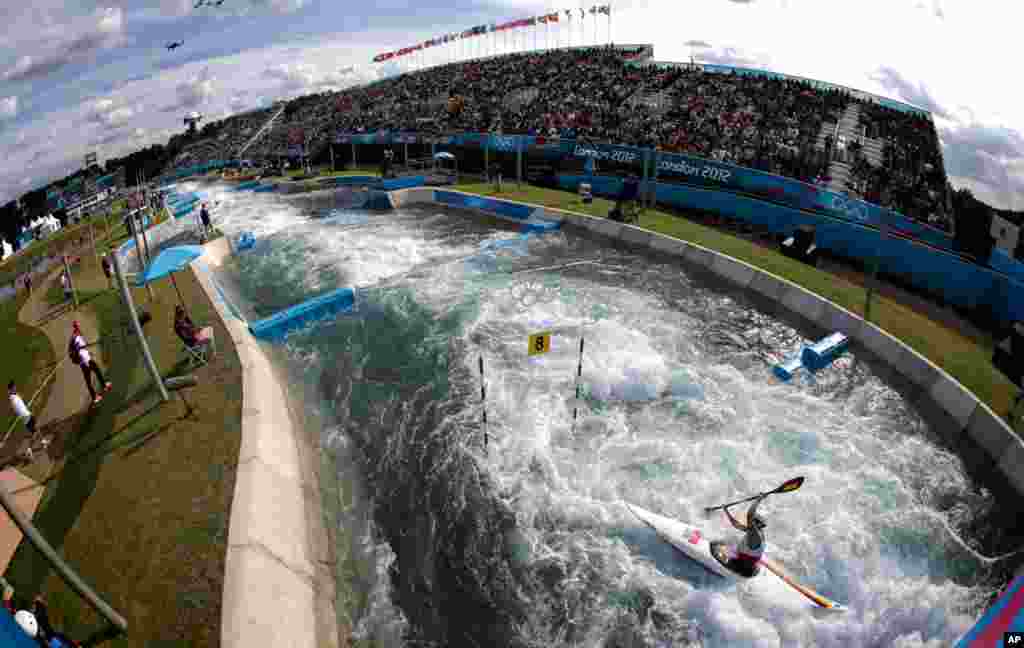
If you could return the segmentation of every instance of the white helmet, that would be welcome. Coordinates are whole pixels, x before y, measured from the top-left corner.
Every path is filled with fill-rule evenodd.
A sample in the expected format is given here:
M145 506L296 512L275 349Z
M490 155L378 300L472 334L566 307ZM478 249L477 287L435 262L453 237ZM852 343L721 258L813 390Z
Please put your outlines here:
M30 637L35 638L38 634L38 623L33 613L26 610L19 610L14 617L16 622Z

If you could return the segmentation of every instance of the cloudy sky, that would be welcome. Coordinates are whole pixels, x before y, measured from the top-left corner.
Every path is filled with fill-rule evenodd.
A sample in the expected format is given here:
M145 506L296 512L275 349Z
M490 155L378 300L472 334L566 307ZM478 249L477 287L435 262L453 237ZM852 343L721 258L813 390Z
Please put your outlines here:
M182 128L182 116L195 109L209 120L313 91L343 87L403 69L414 61L374 65L372 55L479 24L586 6L578 0L546 3L516 0L377 0L364 3L323 0L224 0L220 6L193 7L198 0L37 0L0 5L0 203L76 169L86 151L99 151L101 161L167 138ZM1024 209L1024 93L1015 77L1024 4L991 0L862 0L856 3L821 0L612 0L611 38L617 43L653 43L658 60L700 60L754 66L830 81L906 101L934 111L949 174L955 186L968 186L981 198L997 206ZM563 21L556 30L537 34L537 43L579 44L609 37L607 20ZM418 63L438 62L469 53L451 46L430 51ZM491 44L500 51L533 46L533 34ZM179 39L184 45L171 53L163 46Z

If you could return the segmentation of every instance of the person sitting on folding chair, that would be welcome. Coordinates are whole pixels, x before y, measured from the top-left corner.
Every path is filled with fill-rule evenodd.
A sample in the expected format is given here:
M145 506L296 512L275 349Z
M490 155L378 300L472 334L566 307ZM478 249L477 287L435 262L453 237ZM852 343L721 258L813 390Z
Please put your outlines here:
M187 347L192 357L193 361L206 362L209 349L213 348L214 340L212 327L197 328L186 314L182 306L178 305L175 309L175 317L174 328L175 332Z

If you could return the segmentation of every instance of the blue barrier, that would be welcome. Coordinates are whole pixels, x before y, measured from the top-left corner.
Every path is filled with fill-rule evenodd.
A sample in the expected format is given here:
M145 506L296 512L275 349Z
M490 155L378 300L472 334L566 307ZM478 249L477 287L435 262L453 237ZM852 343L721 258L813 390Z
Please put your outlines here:
M1004 266L1013 271L1005 274L965 261L956 255L929 247L909 239L882 235L879 230L853 223L836 220L817 213L800 211L754 198L721 191L682 185L654 183L657 202L681 208L713 212L761 226L775 233L789 234L800 225L816 226L816 245L838 256L864 260L879 257L879 272L901 278L916 288L940 298L947 303L972 310L979 309L1005 326L1024 317L1024 279L1015 267ZM622 185L621 179L601 176L564 175L558 178L561 187L575 192L580 182L589 182L596 194L617 197Z
M327 178L319 181L321 184L329 186L367 185L375 183L379 181L378 176L339 176L341 177Z
M527 205L441 190L435 190L435 201L452 206L488 211L500 216L519 221L526 221L537 208Z
M388 211L394 208L388 192L373 191L363 205L364 208L380 211Z
M528 233L545 233L558 230L561 226L561 222L543 221L532 221L524 224L521 231Z
M254 337L271 341L282 341L288 333L314 322L345 312L351 312L355 306L354 288L341 288L289 308L270 317L249 324L250 331Z
M745 193L797 209L815 211L837 218L877 226L883 221L893 229L943 249L953 249L953 238L950 234L910 219L897 212L814 185L753 169L692 156L619 145L586 143L573 140L570 133L559 140L534 136L465 133L436 137L426 137L411 133L393 133L381 131L376 133L338 134L334 140L339 143L378 145L406 142L428 141L441 146L464 146L485 147L495 151L513 152L530 150L531 154L552 158L583 158L633 166L638 176L643 174L643 167L663 179L721 190Z
M261 185L261 180L250 180L242 183L234 187L234 191L242 191L254 188Z
M201 200L197 197L190 197L170 203L169 202L169 206L173 209L175 209L198 203Z
M391 191L404 189L423 186L426 181L425 176L412 176L408 177L382 180L376 188L383 191Z
M1009 276L1018 281L1024 281L1024 263L1018 261L1002 250L994 246L989 262L990 267Z
M255 193L260 193L271 192L276 191L277 186L273 184L269 184L254 188L253 191Z
M179 218L189 214L193 212L196 206L197 202L190 202L173 210L173 215L175 218Z

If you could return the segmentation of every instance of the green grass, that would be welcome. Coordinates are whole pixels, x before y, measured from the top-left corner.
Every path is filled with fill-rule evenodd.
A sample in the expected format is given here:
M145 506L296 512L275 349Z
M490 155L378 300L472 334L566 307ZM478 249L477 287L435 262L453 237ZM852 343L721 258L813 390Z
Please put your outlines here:
M908 307L876 294L872 311L872 321L944 369L1000 416L1006 418L1017 390L991 363L992 349L990 341L976 342L922 315ZM863 317L865 300L864 288L834 275L785 257L781 253L727 233L660 210L646 210L639 223L644 228L703 246L724 253L798 284ZM458 189L487 196L500 197L604 218L613 205L611 201L595 198L592 204L584 205L577 194L523 185L520 189L513 183L506 183L499 194L491 184L468 183L459 185Z
M91 252L91 244L89 238L89 222L94 223L98 243L100 242L105 231L104 220L100 215L64 228L43 240L33 242L23 251L0 263L0 285L8 284L18 276L26 271L35 260L50 254L72 253L72 249L77 246L77 238L85 238L85 243L82 254L86 248Z
M194 371L200 386L172 394L171 402L161 404L134 341L118 338L123 309L114 290L99 295L85 306L95 314L102 339L97 354L113 387L100 406L81 411L54 444L62 452L46 475L37 476L46 487L34 520L41 532L92 587L129 621L129 635L107 645L141 648L156 645L204 646L218 644L227 528L241 436L241 367L225 330L191 272L177 274L178 283L196 324L214 326L219 353L210 365ZM21 597L44 592L56 625L80 640L102 625L95 613L55 575L30 544L21 543L6 575ZM153 319L145 328L153 356L164 377L184 372L184 353L171 325L177 297L169 281L154 283L155 301L147 301L146 290L132 290L138 308L149 312ZM93 261L83 262L82 291L98 290L106 282Z
M26 299L26 295L23 291L15 298L0 302L0 339L5 341L3 355L3 370L0 375L4 391L8 382L14 380L23 399L28 403L56 362L56 355L43 330L18 322L18 314ZM37 417L44 409L53 383L50 381L47 386L29 407ZM4 436L15 418L8 407L4 412L0 434Z

